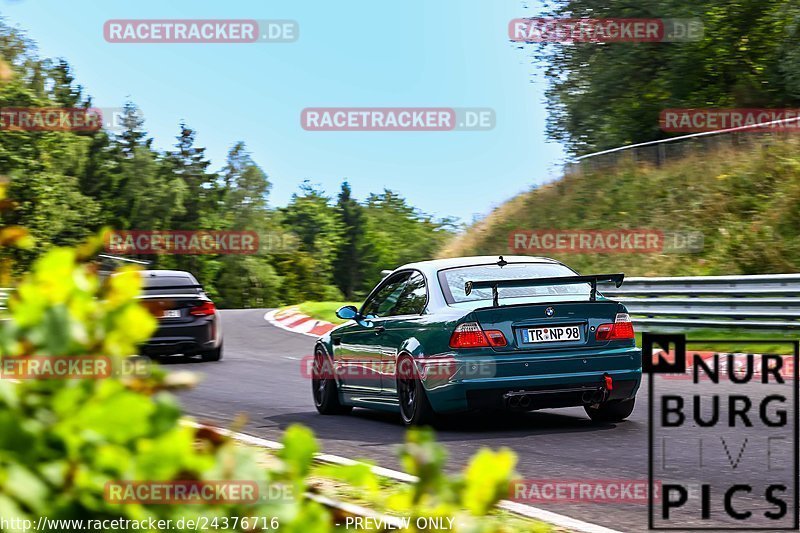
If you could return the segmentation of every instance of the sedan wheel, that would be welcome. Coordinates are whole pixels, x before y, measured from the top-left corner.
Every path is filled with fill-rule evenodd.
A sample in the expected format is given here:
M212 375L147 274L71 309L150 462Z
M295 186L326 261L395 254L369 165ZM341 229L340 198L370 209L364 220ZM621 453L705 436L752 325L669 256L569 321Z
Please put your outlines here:
M397 389L400 410L402 419L405 425L410 426L416 426L428 424L433 422L434 412L429 402L423 386L416 374L413 363L410 359L405 359L398 364L398 368L406 367L406 371L398 372Z
M222 359L222 354L223 346L221 342L220 345L215 349L209 350L211 351L201 352L201 360L205 362L212 361L218 361Z
M318 412L323 415L346 414L352 411L352 406L345 406L340 403L336 381L333 378L333 369L327 357L317 349L314 356L314 363L312 371L312 392L315 405Z

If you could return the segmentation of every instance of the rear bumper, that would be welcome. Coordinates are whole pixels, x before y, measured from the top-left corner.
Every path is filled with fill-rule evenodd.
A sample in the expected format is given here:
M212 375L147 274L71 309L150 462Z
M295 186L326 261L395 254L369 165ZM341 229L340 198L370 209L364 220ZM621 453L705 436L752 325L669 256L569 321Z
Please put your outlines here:
M641 351L635 346L591 352L553 353L546 356L525 353L503 356L456 357L456 364L449 363L454 370L445 377L435 372L422 373L423 383L432 406L436 412L448 412L505 407L508 393L525 393L531 399L531 408L545 408L579 406L586 404L584 391L601 389L605 383L604 375L611 376L613 387L605 397L610 400L621 400L635 397L641 381Z
M221 341L221 333L217 316L209 317L200 317L188 323L170 323L162 321L153 336L145 343L140 346L140 350L143 355L154 356L180 354L191 355L217 348Z
M466 391L467 409L501 409L510 407L514 397L518 400L524 397L526 402L530 402L528 409L538 409L568 407L584 405L590 403L589 398L594 398L603 389L602 382L602 375L600 381L591 381L580 384L562 385L555 387L530 387L510 390L506 388L492 389L473 389ZM639 381L633 380L626 380L618 381L614 379L613 389L604 393L605 401L614 400L624 400L635 396L639 386Z

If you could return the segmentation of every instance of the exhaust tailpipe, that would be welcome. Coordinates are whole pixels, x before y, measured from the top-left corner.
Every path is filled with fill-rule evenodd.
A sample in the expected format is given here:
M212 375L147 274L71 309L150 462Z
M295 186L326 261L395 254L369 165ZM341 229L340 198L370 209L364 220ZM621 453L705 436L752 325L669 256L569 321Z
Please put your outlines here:
M519 407L525 409L529 408L531 404L531 397L527 395L520 397L519 403Z
M519 397L515 396L511 396L510 398L509 396L508 403L509 407L514 408L518 407L520 403L520 401Z
M605 395L605 391L601 390L595 390L593 391L585 391L582 395L581 399L584 404L590 404L603 403Z

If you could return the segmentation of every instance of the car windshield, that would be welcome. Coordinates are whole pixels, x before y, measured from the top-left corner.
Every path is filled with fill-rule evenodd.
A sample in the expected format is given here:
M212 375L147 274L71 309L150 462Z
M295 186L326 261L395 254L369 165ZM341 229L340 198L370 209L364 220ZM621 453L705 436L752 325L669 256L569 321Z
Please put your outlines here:
M492 288L474 289L470 294L466 296L465 287L466 282L553 277L575 276L575 272L560 264L546 263L516 263L501 267L495 264L489 265L480 265L447 269L439 272L440 281L444 290L446 300L448 304L487 300L492 301ZM499 288L499 299L527 298L544 296L573 297L580 297L584 296L588 299L591 289L588 283L577 284L555 285L509 288Z

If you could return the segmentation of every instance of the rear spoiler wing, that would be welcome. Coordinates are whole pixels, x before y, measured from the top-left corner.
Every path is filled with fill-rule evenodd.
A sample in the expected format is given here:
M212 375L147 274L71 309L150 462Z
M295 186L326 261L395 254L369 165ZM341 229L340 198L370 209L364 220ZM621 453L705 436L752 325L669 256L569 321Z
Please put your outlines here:
M499 280L471 281L465 283L465 292L467 296L475 289L491 288L493 296L493 306L498 308L499 304L498 288L506 288L515 288L541 286L577 284L588 283L591 285L590 301L596 301L597 285L600 282L613 282L618 289L622 285L624 278L623 272L616 274L607 274L580 276L548 277L544 278L512 279Z

